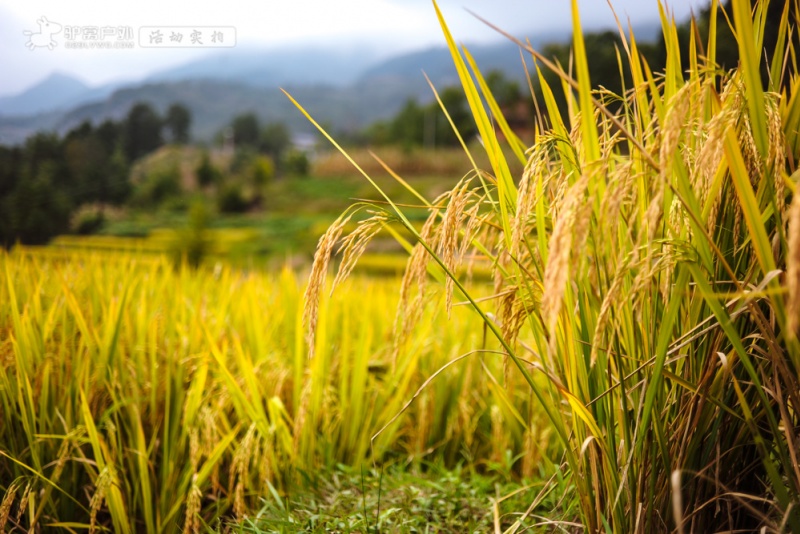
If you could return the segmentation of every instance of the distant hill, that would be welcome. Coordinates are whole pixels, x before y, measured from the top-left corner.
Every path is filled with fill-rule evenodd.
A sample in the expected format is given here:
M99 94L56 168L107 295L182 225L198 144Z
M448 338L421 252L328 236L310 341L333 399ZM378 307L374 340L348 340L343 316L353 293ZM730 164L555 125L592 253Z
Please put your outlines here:
M361 72L376 60L376 56L367 50L328 50L317 48L286 48L270 49L241 47L216 53L177 67L156 73L147 78L147 82L181 81L191 79L212 79L243 83L256 86L307 85L323 84L342 86L352 83Z
M0 115L28 115L59 108L69 104L82 94L91 89L78 79L62 73L57 72L52 74L45 79L22 93L17 95L0 98Z
M210 55L178 67L153 74L142 84L90 88L73 77L56 73L37 85L15 96L0 98L0 144L18 144L36 131L47 130L62 134L86 120L96 123L106 119L121 119L135 102L149 102L162 113L174 102L184 103L193 114L192 135L195 140L208 141L237 114L253 111L264 121L283 121L297 134L314 129L277 88L285 87L321 122L336 130L352 131L377 120L391 117L410 98L431 100L431 92L421 73L425 71L438 88L459 83L449 52L445 47L433 47L380 60L367 50L336 51L313 48L283 49L246 49ZM525 80L518 47L511 42L467 46L482 71L502 70L508 77ZM550 42L562 42L570 38L567 32L538 33L532 43L537 49ZM658 32L658 26L645 25L641 33L647 37Z
M410 54L360 68L355 64L349 65L344 76L336 80L332 77L338 60L322 55L316 58L299 54L295 58L305 57L312 64L329 62L326 67L320 65L317 73L306 64L289 62L275 65L265 62L258 68L260 56L241 56L235 61L224 62L221 56L212 57L152 76L147 83L119 88L92 101L83 100L71 107L52 103L50 110L27 116L0 116L0 144L17 144L36 131L49 130L62 134L86 120L97 123L109 118L118 120L123 117L134 103L146 100L162 113L173 103L180 102L189 108L193 116L192 137L199 140L209 140L237 114L252 111L265 121L283 121L295 132L307 132L314 129L277 87L283 86L320 121L337 130L352 131L374 121L393 116L409 98L432 99L431 92L422 75L423 68L440 88L457 82L449 54L443 47ZM516 47L510 45L474 47L473 52L482 69L489 70L497 68L521 78L522 69ZM74 99L87 93L84 85L83 93L77 89L69 96ZM30 90L14 98L31 99ZM68 102L68 98L59 98L58 103ZM248 67L254 69L251 75L246 75Z
M87 102L99 100L107 97L116 89L123 85L122 82L95 87L88 86L80 80L67 74L55 72L42 81L23 92L12 96L0 97L0 117L19 117L72 108Z
M362 72L359 80L399 80L418 77L424 71L437 86L458 84L458 78L449 50L444 46L438 46L395 56L373 65ZM504 41L496 44L466 45L476 62L484 73L494 69L504 72L507 77L523 81L525 75L518 45ZM539 48L550 42L562 42L570 37L563 31L539 33L531 43L535 48ZM530 68L530 58L525 54Z
M180 102L187 106L192 114L191 136L197 140L208 141L237 114L253 111L264 121L282 121L295 133L313 132L314 128L291 103L278 88L259 87L216 80L189 80L174 82L151 83L135 87L120 89L104 100L82 105L67 111L45 113L30 117L0 118L0 144L16 144L40 129L63 134L86 120L96 124L106 119L120 120L136 102L147 101L163 114L172 103ZM389 117L398 111L410 94L408 87L395 85L383 86L378 82L360 84L344 88L320 85L287 86L287 90L319 121L338 131L351 131L376 120Z

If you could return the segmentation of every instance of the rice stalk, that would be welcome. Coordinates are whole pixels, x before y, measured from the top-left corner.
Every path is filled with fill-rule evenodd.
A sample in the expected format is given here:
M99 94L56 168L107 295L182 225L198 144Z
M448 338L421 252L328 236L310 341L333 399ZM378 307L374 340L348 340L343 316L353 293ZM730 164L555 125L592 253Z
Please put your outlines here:
M788 216L788 245L786 277L787 297L787 308L786 312L789 319L787 327L788 333L796 338L800 328L800 195L796 192L793 197Z

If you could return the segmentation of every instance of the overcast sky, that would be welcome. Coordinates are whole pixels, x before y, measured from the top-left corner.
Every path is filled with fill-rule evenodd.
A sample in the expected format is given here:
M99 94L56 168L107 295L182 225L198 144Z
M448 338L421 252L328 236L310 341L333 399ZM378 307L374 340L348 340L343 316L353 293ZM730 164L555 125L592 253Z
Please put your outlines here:
M301 43L314 45L359 47L376 56L443 43L431 2L426 0L264 0L258 4L239 0L137 0L131 1L109 0L102 2L90 0L31 0L27 2L0 0L0 95L16 93L38 82L55 70L74 75L92 86L119 80L138 80L155 71L187 62L220 49L152 49L140 47L137 28L148 26L226 26L235 28L238 47L261 46L274 47ZM457 40L469 42L485 42L498 39L497 35L466 12L465 7L521 37L534 37L536 32L570 27L569 0L440 0L440 6ZM43 16L63 26L78 27L132 27L134 48L120 49L67 49L64 31L52 37L58 45L52 50L38 47L29 51L25 45L29 38L23 31L38 32L37 19ZM634 24L658 21L657 0L612 0L614 7L622 20L628 17ZM582 19L586 27L599 27L614 24L607 0L580 0ZM696 12L708 0L674 0L667 5L678 21L687 18L693 8Z

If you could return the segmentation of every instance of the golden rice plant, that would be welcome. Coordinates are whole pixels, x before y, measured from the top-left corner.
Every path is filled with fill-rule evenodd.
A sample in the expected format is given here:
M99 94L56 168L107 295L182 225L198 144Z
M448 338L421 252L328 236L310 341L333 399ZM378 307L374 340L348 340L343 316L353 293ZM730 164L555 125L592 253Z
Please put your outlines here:
M315 309L313 359L305 342L303 286L295 272L245 272L226 266L175 269L168 257L116 252L81 252L20 248L0 255L0 461L0 528L28 531L203 532L256 513L272 490L285 493L303 480L319 476L339 464L357 466L381 462L432 460L454 464L468 455L474 468L496 455L490 436L497 424L492 407L508 401L484 373L501 373L502 360L480 354L442 372L427 393L427 405L402 411L403 405L431 374L481 340L480 324L464 306L453 309L451 326L440 328L435 307L423 312L416 330L421 336L404 344L401 357L395 359L390 342L398 296L392 280L355 278L339 282L336 295ZM520 446L524 436L515 424L508 447ZM502 407L503 415L526 410L524 402ZM329 292L333 281L327 279L308 291ZM373 232L365 222L358 236ZM388 425L379 440L371 436Z
M592 89L577 2L572 0L573 54L569 72L518 40L538 69L554 69L563 85L552 88L540 74L543 116L534 145L526 148L508 127L467 48L456 45L437 7L437 14L488 157L488 168L478 166L441 198L428 202L429 218L420 230L386 194L384 204L353 209L372 209L373 219L403 225L413 236L395 327L395 358L401 361L428 325L418 318L428 310L431 282L443 289L445 303L438 327L446 329L453 299L465 300L499 344L508 365L503 387L509 393L525 388L537 401L536 411L545 417L564 472L569 478L578 514L562 519L589 532L700 532L725 531L800 532L800 345L797 338L800 306L800 209L797 195L800 118L800 72L797 64L796 23L785 3L775 56L766 59L770 78L761 79L766 2L731 1L741 63L738 69L724 72L715 65L717 0L711 4L711 25L707 44L691 36L688 64L683 63L675 23L660 6L668 59L664 72L653 72L638 52L635 36L620 29L619 69L631 72L632 84L619 96ZM480 299L457 274L459 266L477 256L491 262L496 274L493 294ZM335 225L322 241L311 285L320 284L334 243L341 238ZM344 238L347 269L371 232ZM556 90L565 92L570 117L563 122L554 97ZM521 175L512 175L506 156L508 150L526 166ZM308 316L314 317L318 293L311 292Z

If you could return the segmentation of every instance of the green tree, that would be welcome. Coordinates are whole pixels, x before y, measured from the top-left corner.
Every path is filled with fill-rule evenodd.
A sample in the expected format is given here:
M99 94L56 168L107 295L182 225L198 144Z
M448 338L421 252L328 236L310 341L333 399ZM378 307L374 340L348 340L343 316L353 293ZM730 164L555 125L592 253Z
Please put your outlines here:
M46 165L52 166L49 170L53 175L54 182L66 187L71 186L70 178L64 164L63 149L63 144L59 138L54 134L50 133L38 133L26 141L24 148L24 156L20 170L23 170L31 176L38 176L39 166Z
M106 120L95 129L95 135L103 144L106 153L111 155L114 151L122 146L123 129L121 124L110 120Z
M206 187L210 185L219 183L222 178L221 172L212 163L208 151L203 151L199 165L195 170L195 175L198 185L202 187Z
M510 106L520 101L522 97L519 84L516 80L508 80L502 72L496 69L491 71L485 76L485 80L494 98L497 102L499 106L503 107Z
M401 144L408 148L414 146L422 144L423 139L424 119L424 111L415 100L409 99L401 110L393 119L389 127L389 137L391 141Z
M128 160L132 161L154 150L163 144L162 131L162 120L152 107L145 103L137 103L130 110L124 123L124 150Z
M118 204L125 200L129 191L128 174L128 167L126 159L119 144L114 138L118 136L118 126L108 120L95 130L87 121L67 134L63 142L63 162L69 174L69 182L71 186L68 192L74 205L78 206L85 203L93 202Z
M165 120L165 125L170 134L171 142L179 144L186 144L189 140L189 133L191 122L191 115L189 110L183 105L174 102L169 108Z
M17 147L10 147L0 146L0 198L7 196L15 187L18 179L18 173L22 166L23 158L23 152L21 148Z
M275 167L272 159L265 156L258 156L253 159L249 174L250 181L255 189L259 189L265 186L274 178L275 172Z
M240 185L236 183L227 183L222 186L218 194L217 201L217 205L220 212L225 213L241 213L247 210L248 204Z
M174 199L180 196L183 192L181 185L180 170L177 165L156 170L147 174L142 182L138 185L132 200L134 204L144 207L151 207L159 205L170 199Z
M197 268L208 253L212 245L212 241L209 237L208 230L210 215L206 204L200 199L191 204L188 215L188 224L183 230L179 231L177 237L173 243L172 248L173 259L176 267L184 262L192 268Z
M290 146L291 140L289 131L283 123L269 123L262 129L259 142L259 150L264 153L272 157L273 161L280 162L286 149Z
M10 244L8 238L30 244L43 244L69 226L70 202L63 190L58 188L54 179L56 172L55 164L45 163L38 167L37 172L32 178L25 176L19 181L14 191L7 197L3 211L7 211L7 220L10 230L4 240L6 246Z
M260 128L259 121L256 115L252 112L236 116L231 123L231 127L233 131L234 144L238 147L243 146L257 147L260 139Z
M121 147L117 146L114 150L107 164L106 171L104 174L106 196L101 200L114 204L121 204L127 200L131 192L131 184L129 178L129 168Z
M109 156L100 140L90 132L69 137L64 141L63 150L64 162L69 172L72 183L74 187L70 194L76 205L96 200L105 201L107 197L107 189L106 170Z
M468 141L477 134L477 128L471 113L465 96L461 88L454 87L450 87L443 90L440 94L441 101L451 118L455 127L465 141ZM430 105L433 110L442 115L436 122L436 143L453 146L459 144L458 139L452 127L444 116L438 103L434 102Z
M284 166L287 173L293 176L303 177L308 176L310 169L310 163L305 153L300 150L294 149L287 152L284 159Z

